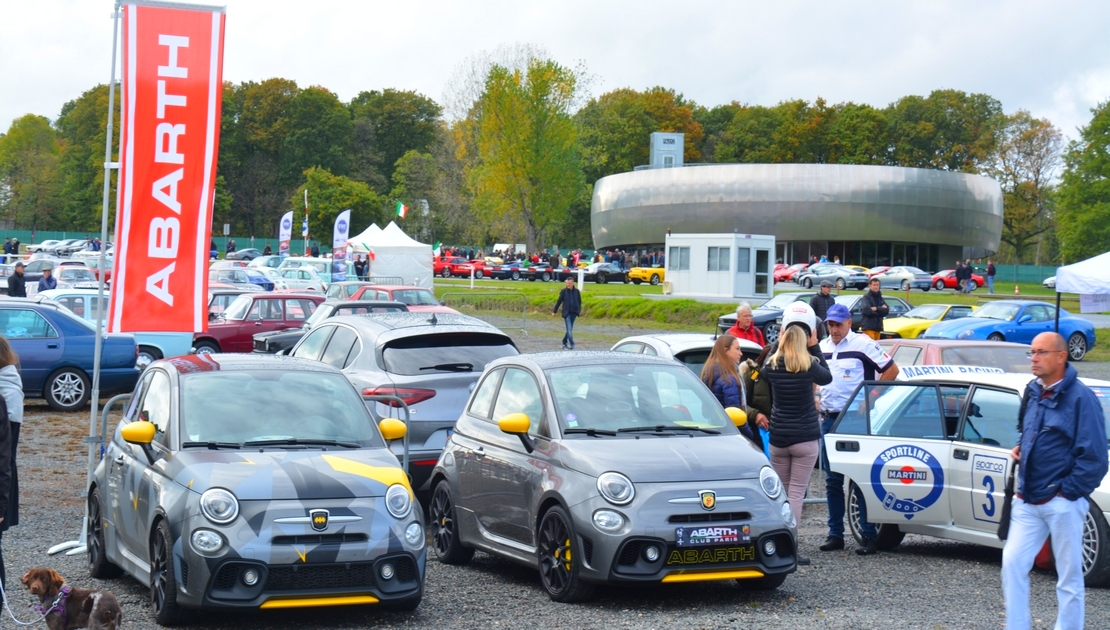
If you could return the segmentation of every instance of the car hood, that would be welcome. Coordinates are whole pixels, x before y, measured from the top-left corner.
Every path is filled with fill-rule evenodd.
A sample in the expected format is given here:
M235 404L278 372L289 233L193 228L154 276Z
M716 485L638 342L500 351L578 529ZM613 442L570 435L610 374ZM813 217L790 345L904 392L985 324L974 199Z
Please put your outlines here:
M930 327L926 334L932 337L941 337L954 338L960 333L967 330L975 331L995 329L999 326L1008 323L1004 320L969 316L955 320L938 323Z
M605 472L614 471L623 474L636 483L696 482L743 478L757 478L761 468L767 464L765 457L743 435L713 435L661 437L644 435L638 439L604 437L564 439L561 444L560 459L565 466L584 474L596 477Z
M177 483L199 493L217 487L229 489L241 500L329 499L380 496L394 483L408 483L393 453L384 448L325 451L319 450L235 450L231 449L207 450L198 448L180 451L168 460L168 473Z
M931 320L903 317L896 317L898 318L884 319L883 325L885 331L891 332L895 332L900 329L916 326L932 326L940 320Z

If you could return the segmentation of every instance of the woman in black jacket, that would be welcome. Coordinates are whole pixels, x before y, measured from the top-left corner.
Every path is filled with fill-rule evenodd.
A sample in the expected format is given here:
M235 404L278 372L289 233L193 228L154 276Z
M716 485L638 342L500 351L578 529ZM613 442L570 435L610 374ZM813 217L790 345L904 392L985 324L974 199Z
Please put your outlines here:
M718 337L701 372L700 377L724 408L733 407L746 410L746 394L743 383L738 371L738 363L742 356L738 338L726 334ZM757 443L750 422L740 427L740 432L752 442Z
M831 372L818 348L815 331L803 325L792 325L785 328L779 340L777 351L767 359L762 375L771 384L772 404L770 424L771 463L786 488L794 517L799 526L804 496L819 452L821 432L815 400L815 386L829 384L832 380Z

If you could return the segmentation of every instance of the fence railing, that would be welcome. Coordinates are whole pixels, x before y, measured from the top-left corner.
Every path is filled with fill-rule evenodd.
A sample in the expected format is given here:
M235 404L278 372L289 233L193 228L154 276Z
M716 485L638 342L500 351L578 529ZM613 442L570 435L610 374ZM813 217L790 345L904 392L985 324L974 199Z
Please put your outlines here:
M446 305L464 314L475 314L480 313L508 319L513 323L513 328L518 321L521 332L526 331L527 299L523 293L513 292L483 291L471 293L449 292L441 295L441 301Z
M406 284L403 277L387 276L369 276L366 281L378 285L402 285Z

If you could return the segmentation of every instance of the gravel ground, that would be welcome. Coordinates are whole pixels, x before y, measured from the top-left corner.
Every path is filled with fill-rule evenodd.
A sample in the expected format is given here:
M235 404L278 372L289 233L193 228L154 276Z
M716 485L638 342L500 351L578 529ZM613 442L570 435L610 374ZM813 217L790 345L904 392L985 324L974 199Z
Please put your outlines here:
M200 614L193 625L198 628L449 628L577 628L605 626L623 628L987 628L1003 626L999 550L910 535L898 550L864 558L853 553L851 542L846 551L823 553L816 548L824 540L826 511L822 505L806 506L800 532L802 553L813 558L812 566L802 568L774 592L748 592L731 582L632 588L601 588L591 602L575 605L554 604L545 596L535 572L478 552L468 567L450 567L430 561L423 604L414 613L392 613L370 607L309 609L302 611ZM84 481L86 460L81 438L87 429L88 413L57 414L33 400L28 405L20 447L21 525L9 531L3 542L13 609L21 620L33 619L32 600L17 580L30 566L54 567L75 586L109 589L120 599L128 628L156 628L148 601L149 591L130 578L99 581L88 579L83 556L46 555L47 547L78 536L83 512L80 491ZM528 334L510 330L522 351L557 349L562 332L562 319L530 320ZM1053 573L1034 572L1032 583L1035 628L1052 628L1056 609ZM575 327L579 349L600 349L641 330L582 322ZM1110 589L1094 589L1087 592L1087 627L1110 628ZM1083 375L1109 377L1110 364L1079 364ZM0 628L14 627L6 613ZM815 476L813 495L822 492Z

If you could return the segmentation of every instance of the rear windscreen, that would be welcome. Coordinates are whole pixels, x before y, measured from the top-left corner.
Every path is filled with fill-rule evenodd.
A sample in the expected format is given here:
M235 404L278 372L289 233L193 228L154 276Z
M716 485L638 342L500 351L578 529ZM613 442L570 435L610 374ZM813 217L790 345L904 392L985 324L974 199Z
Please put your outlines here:
M1021 346L977 346L970 345L947 347L941 350L942 365L984 366L1000 368L1008 372L1031 373L1031 364L1027 354L1029 348Z
M384 370L399 375L413 375L458 372L468 372L481 373L488 362L502 357L520 354L509 338L503 335L487 333L446 333L412 336L388 342L383 349L382 357Z

